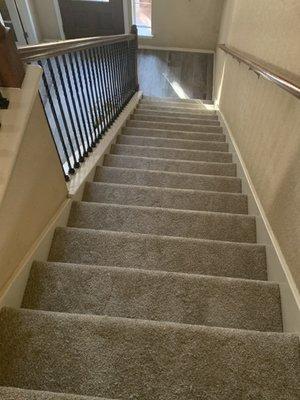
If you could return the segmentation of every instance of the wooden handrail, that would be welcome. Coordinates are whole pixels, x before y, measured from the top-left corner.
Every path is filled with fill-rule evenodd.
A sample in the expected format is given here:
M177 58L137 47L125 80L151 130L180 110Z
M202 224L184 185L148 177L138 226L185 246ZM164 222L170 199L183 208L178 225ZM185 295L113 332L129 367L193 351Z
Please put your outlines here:
M266 63L248 54L227 46L225 44L221 44L217 46L226 53L229 54L239 62L246 64L250 69L258 75L270 81L299 99L300 97L300 77L289 73L271 64Z
M18 48L18 53L23 62L29 62L41 60L47 58L58 56L63 54L91 48L95 47L96 45L113 44L128 41L135 40L135 35L131 34L127 35L104 36L76 39L62 41L36 45L30 46L26 46Z

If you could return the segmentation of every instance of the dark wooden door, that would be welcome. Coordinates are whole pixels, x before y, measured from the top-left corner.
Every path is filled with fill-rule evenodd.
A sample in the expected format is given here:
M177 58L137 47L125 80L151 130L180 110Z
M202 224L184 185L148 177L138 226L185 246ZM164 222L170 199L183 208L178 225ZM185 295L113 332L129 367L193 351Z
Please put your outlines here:
M124 34L123 0L117 0L101 1L93 0L59 0L59 2L65 35L67 39L107 35Z

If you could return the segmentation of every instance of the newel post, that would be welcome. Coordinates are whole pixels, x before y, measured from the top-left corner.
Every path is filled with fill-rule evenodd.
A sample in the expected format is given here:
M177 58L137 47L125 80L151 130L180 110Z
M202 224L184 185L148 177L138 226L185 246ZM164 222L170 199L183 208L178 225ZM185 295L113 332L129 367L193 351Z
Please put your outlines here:
M0 86L7 87L11 87L20 88L22 84L24 77L25 73L25 69L21 59L20 59L14 39L13 33L10 28L6 28L0 21Z
M135 83L136 91L140 90L139 89L138 74L138 30L136 25L132 25L130 33L134 35L135 35L134 45L135 53Z

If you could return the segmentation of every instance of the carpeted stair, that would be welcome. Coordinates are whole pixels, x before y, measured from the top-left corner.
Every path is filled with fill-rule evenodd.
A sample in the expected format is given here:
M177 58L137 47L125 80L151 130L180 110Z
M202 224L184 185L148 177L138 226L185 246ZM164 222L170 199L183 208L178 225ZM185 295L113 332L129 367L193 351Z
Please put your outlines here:
M248 214L247 198L242 192L242 186L215 111L206 109L206 105L196 100L185 101L167 99L143 98L101 166L97 168L93 182L87 183L82 201L73 203L67 227L56 230L47 262L33 262L21 309L3 308L0 315L0 398L6 400L197 400L298 400L300 396L299 338L295 335L283 333L279 284L267 281L267 264L265 247L257 244L255 218Z

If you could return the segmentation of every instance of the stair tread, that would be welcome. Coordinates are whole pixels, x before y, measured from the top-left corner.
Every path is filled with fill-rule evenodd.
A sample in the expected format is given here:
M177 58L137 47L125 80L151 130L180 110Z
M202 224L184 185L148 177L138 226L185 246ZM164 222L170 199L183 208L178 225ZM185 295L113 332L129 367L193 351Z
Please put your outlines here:
M203 161L210 161L227 163L232 163L232 155L228 152L201 150L180 149L164 147L159 147L143 146L123 144L113 144L110 151L114 154L137 155L137 156L148 157L174 159L188 160Z
M162 138L141 136L127 135L119 135L117 139L117 143L119 144L155 147L170 148L183 149L195 151L207 151L228 152L228 143L224 142L205 141L191 140L172 138Z
M201 119L218 120L218 116L216 113L212 114L206 113L191 113L179 111L175 111L171 112L162 110L149 110L146 108L141 108L141 109L137 107L134 112L134 114L139 115L146 115L161 116L172 117L172 116L181 118Z
M216 126L196 124L186 124L174 123L160 122L140 121L134 120L130 120L127 122L127 126L132 127L132 126L149 127L153 128L154 127L159 127L159 129L181 130L184 131L191 132L189 131L196 132L217 132L222 133L224 129L220 126Z
M170 236L201 238L206 238L212 240L220 240L238 242L256 243L256 226L255 217L247 215L234 214L217 212L182 210L177 210L164 208L110 204L86 202L81 202L73 202L68 223L68 226L74 227L107 230L127 231L139 233L154 234Z
M174 123L176 122L181 123L185 123L190 124L192 121L194 124L205 125L220 126L220 123L218 119L208 119L204 117L206 116L195 118L172 116L160 116L150 115L143 113L138 112L140 113L134 113L131 117L132 120L148 121L161 122L169 122Z
M98 230L66 227L56 229L48 261L88 264L98 264L143 269L157 269L176 272L187 272L205 275L235 277L250 279L267 280L265 246L251 243L228 242L222 241L146 234L106 230Z
M186 140L216 141L221 142L226 142L226 136L222 133L200 132L191 132L176 130L167 130L154 128L132 127L124 127L121 134L128 135L132 135L132 132L136 136L160 137L165 138L174 138Z
M226 382L226 391L233 394L254 391L264 395L265 391L273 390L279 396L287 390L294 391L295 395L299 386L299 362L298 358L299 338L295 335L279 333L268 333L163 322L85 315L26 310L17 310L5 308L0 313L2 355L0 367L3 371L1 384L8 386L17 385L34 389L129 399L134 396L148 400L156 398L177 399L188 398L200 396L203 392L217 399L224 399L224 382Z
M179 187L177 188L188 189L228 192L241 193L241 182L240 178L228 176L208 175L165 171L149 170L130 168L123 168L104 166L102 167L97 167L94 180L97 181L108 181L114 183L127 183L148 186Z
M91 182L86 184L83 200L85 201L133 205L143 205L152 207L156 207L206 211L224 212L242 214L247 214L248 209L247 204L247 196L238 193L214 192L196 190L161 187L153 187L119 184L104 182Z
M232 163L227 163L203 161L193 161L161 158L145 157L141 157L132 155L112 154L105 155L104 166L111 167L121 167L129 169L139 169L166 172L172 172L202 175L225 176L236 177L236 164Z
M68 394L62 393L44 392L32 390L20 389L16 388L0 387L0 395L2 400L113 400L111 399L107 399L96 397L84 396Z
M98 315L106 315L129 318L178 322L189 324L226 327L264 331L282 331L280 296L278 285L270 282L206 276L191 274L127 268L59 263L49 263L36 262L33 266L24 297L22 307L41 310L74 313L84 313Z

